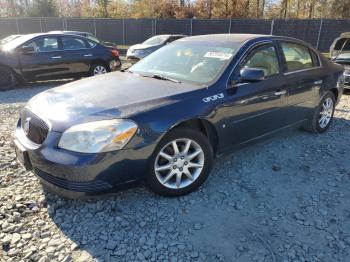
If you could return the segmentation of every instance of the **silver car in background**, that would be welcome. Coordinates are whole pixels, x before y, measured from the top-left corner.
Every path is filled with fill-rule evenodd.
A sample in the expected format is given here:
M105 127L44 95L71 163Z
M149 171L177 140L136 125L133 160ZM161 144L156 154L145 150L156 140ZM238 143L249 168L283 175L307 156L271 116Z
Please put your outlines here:
M186 37L186 35L158 35L150 38L145 41L141 44L137 44L129 47L128 51L126 56L128 60L139 60L145 57L160 48L172 42L181 38Z

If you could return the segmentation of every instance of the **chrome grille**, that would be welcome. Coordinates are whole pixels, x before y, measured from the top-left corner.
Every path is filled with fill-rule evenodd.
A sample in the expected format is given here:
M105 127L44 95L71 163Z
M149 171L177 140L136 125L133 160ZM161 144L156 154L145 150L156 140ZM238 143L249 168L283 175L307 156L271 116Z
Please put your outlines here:
M37 144L42 144L45 140L47 136L49 131L49 127L47 123L27 109L24 109L21 114L21 127L24 133L28 139Z

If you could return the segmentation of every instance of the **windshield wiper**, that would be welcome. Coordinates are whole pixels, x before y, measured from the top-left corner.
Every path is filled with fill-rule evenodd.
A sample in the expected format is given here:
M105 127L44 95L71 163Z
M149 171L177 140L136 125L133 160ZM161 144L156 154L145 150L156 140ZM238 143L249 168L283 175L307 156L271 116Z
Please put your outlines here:
M176 83L181 83L181 81L176 79L171 78L160 74L153 74L151 75L142 75L142 77L148 77L157 79L162 80L170 81Z

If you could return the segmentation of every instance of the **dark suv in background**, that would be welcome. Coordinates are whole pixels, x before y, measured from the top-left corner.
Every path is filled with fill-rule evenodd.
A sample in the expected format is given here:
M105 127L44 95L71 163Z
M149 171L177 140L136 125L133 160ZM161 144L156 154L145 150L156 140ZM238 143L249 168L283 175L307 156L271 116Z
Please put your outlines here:
M30 81L69 78L76 78L86 76L101 74L120 69L121 65L118 50L112 47L108 47L102 44L87 38L76 35L47 33L42 33L38 34L30 34L21 36L1 46L0 55L0 89L6 89L15 85L18 80Z

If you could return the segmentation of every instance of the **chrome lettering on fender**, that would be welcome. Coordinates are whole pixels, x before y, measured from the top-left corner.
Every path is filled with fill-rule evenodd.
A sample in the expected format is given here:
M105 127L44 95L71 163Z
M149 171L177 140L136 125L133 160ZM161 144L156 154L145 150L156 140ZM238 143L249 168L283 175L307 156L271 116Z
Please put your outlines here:
M224 94L222 93L218 94L212 96L206 97L202 99L205 103L212 101L216 101L215 100L224 98Z

